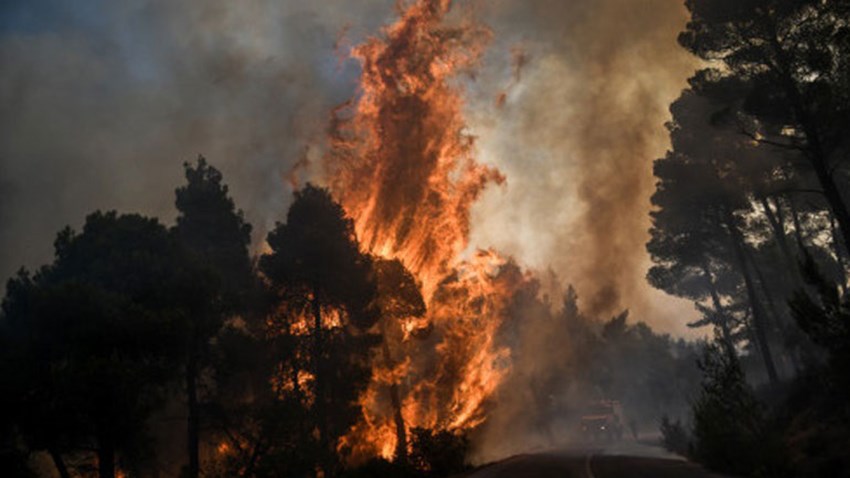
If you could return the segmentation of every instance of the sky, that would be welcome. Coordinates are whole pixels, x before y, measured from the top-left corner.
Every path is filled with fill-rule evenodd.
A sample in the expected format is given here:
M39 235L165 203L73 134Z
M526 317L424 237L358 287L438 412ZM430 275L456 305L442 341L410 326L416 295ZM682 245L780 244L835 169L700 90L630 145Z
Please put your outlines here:
M395 17L394 0L244 0L143 0L120 2L105 0L8 0L0 4L0 214L0 278L10 277L20 266L35 267L50 261L55 233L67 224L79 228L88 213L98 209L154 215L169 223L174 220L174 189L182 183L182 164L202 154L223 173L237 203L253 226L256 245L285 213L292 193L285 179L293 165L323 142L331 109L355 94L358 65L345 57L345 47L377 33ZM504 185L491 187L474 208L470 249L491 247L514 256L519 264L541 273L554 272L564 284L575 284L583 307L602 318L630 307L633 317L668 333L695 336L684 324L697 316L691 304L658 293L646 284L649 198L653 189L652 162L668 148L665 126L669 108L698 64L675 42L687 19L681 0L460 0L494 35L476 73L456 80L464 91L469 129L477 138L479 161L499 167L508 179Z

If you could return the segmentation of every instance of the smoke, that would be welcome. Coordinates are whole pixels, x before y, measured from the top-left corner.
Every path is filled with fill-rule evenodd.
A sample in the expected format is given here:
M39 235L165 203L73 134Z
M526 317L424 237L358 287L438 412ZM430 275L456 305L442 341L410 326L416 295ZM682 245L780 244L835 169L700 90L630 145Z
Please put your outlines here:
M4 280L23 264L31 267L49 261L54 234L66 224L80 226L85 214L99 208L137 211L170 221L175 215L173 189L183 182L181 164L202 154L222 170L236 201L255 228L254 238L257 243L285 212L289 195L282 177L307 151L308 145L323 134L330 108L352 94L357 73L355 64L340 64L333 45L346 24L352 36L369 34L394 13L391 0L359 2L355 13L344 0L315 2L256 0L235 3L223 0L176 2L165 1L119 2L92 0L85 2L4 2L0 16L0 103L0 222L0 279Z
M20 265L34 266L49 260L53 236L64 224L80 225L85 214L99 208L137 211L170 220L173 216L173 189L183 181L181 164L201 153L223 171L237 202L255 227L255 242L283 215L289 195L284 175L322 141L330 109L354 94L357 62L340 62L335 46L342 31L350 44L374 33L395 14L392 0L302 2L257 0L236 4L222 0L177 2L153 0L128 4L92 0L69 7L60 2L5 2L0 27L0 99L4 106L0 121L0 277L7 277ZM681 332L687 307L649 289L642 277L649 263L643 247L647 236L652 159L661 155L666 146L667 105L677 94L695 64L674 42L686 18L682 6L668 0L499 1L474 3L477 15L494 30L493 40L478 75L465 86L468 113L482 161L504 171L508 185L489 190L473 211L472 247L495 247L538 269L552 268L559 276L575 283L592 313L606 314L627 306L660 328Z
M695 316L691 305L650 289L643 277L650 263L643 246L648 238L650 198L654 185L651 163L669 147L664 123L669 119L668 105L677 97L697 63L675 42L686 21L685 7L669 0L610 0L489 2L481 14L494 31L494 41L479 83L495 82L480 89L469 109L484 161L494 163L507 176L507 187L487 193L473 214L473 243L491 245L516 257L518 262L540 270L549 268L576 285L590 314L604 316L629 307L635 316L663 330L687 334L683 318ZM516 66L516 49L523 51L522 78L517 84L511 84ZM494 99L491 92L508 83L505 99Z
M222 171L236 201L253 225L255 245L286 212L292 168L320 158L332 109L356 95L358 62L339 60L347 45L357 44L392 20L394 0L304 2L296 0L213 0L117 2L90 0L66 6L61 1L29 2L22 0L0 6L0 280L22 265L33 266L49 261L54 234L66 224L81 225L84 215L98 208L137 212L173 220L173 189L183 182L181 163L203 154ZM519 422L531 398L558 401L538 404L560 412L580 395L569 383L551 384L587 366L581 337L572 336L535 299L545 291L559 305L557 276L576 285L588 316L605 318L629 306L633 316L667 332L686 333L685 322L696 315L689 304L668 297L646 285L649 198L654 186L651 163L667 149L667 110L696 64L674 41L686 19L684 6L670 0L467 0L479 19L492 30L492 39L477 73L457 79L465 95L465 113L480 163L499 169L508 182L485 190L473 209L469 251L491 247L514 257L519 265L545 272L528 292L528 306L511 311L520 327L506 342L511 346L513 371L495 399L499 403L478 443L491 457L514 451L533 438L546 445L553 442L546 424L555 413ZM517 442L496 443L510 434Z
M489 400L491 406L483 425L472 432L472 460L477 463L486 463L509 456L532 451L607 446L581 430L581 416L589 414L589 406L613 399L618 403L615 411L620 419L623 435L629 442L640 434L656 435L661 417L687 417L690 410L689 401L698 389L702 376L697 366L699 343L681 341L654 332L643 323L628 320L628 311L608 321L587 315L580 297L569 288L558 311L540 293L541 283L533 279L525 281L513 290L506 312L508 316L500 329L497 341L511 350L509 373Z

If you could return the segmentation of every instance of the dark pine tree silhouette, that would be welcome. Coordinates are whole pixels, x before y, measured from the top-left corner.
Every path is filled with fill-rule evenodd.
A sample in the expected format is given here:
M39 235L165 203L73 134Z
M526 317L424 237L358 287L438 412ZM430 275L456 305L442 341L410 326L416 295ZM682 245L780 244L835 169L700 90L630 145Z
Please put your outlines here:
M782 150L800 152L805 159L798 167L801 173L811 172L815 177L842 234L845 246L850 246L850 213L843 192L847 186L846 177L836 174L836 169L847 161L846 149L850 143L846 130L850 124L850 37L846 20L850 12L847 2L810 0L687 0L686 5L692 17L679 39L684 47L703 59L722 62L723 68L707 70L703 76L704 82L725 85L717 93L735 112L755 121L743 123L741 129L756 142Z
M145 421L161 399L169 382L173 379L173 363L182 353L181 336L185 335L185 297L202 297L210 282L210 276L187 260L166 229L155 220L140 216L98 212L88 216L81 234L66 228L57 236L55 261L32 276L23 271L9 282L3 305L2 328L3 342L15 346L5 353L10 364L21 371L13 375L8 393L17 402L15 422L34 448L47 450L53 458L61 475L68 475L61 453L78 451L95 443L100 478L114 477L117 457L121 453L123 468L130 470L143 458L139 453L146 448Z
M360 412L356 404L357 397L367 384L370 376L369 355L371 347L377 345L379 338L366 333L377 323L379 312L375 306L376 290L372 262L368 256L360 252L352 221L346 217L341 206L332 199L328 191L308 184L295 193L295 200L288 213L286 223L280 224L269 234L267 241L272 252L260 258L260 269L289 308L310 318L309 345L304 353L309 359L309 371L312 375L312 408L319 455L316 459L327 475L333 475L339 466L335 451L336 442L355 422Z
M250 238L251 226L245 222L242 212L237 210L219 171L200 156L195 164L184 163L187 184L176 190L176 206L179 212L173 232L192 258L208 270L215 279L214 286L205 297L187 298L194 307L190 312L185 361L185 379L188 413L187 431L188 461L188 478L197 478L200 472L199 449L201 416L198 392L198 377L208 361L210 339L217 334L226 318L245 309L246 300L254 281L248 249Z

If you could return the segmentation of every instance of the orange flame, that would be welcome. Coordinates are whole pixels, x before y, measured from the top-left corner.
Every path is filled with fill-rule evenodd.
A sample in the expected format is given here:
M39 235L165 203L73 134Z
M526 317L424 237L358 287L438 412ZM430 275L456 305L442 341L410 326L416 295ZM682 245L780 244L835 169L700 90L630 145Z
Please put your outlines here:
M463 102L458 90L449 83L458 71L471 67L478 60L489 37L489 31L463 20L456 26L448 27L443 24L452 2L444 0L421 0L410 6L397 23L385 29L384 38L372 38L353 49L352 54L362 65L360 94L356 102L347 103L335 111L331 127L332 152L325 163L331 189L355 222L358 238L367 250L383 257L400 259L423 283L423 293L427 301L468 243L470 207L488 183L505 180L499 172L476 162L473 156L474 138L466 132L462 114Z
M510 350L497 345L496 336L512 293L525 278L517 268L493 251L480 251L468 262L460 258L469 241L471 207L487 185L505 181L500 172L475 161L474 137L468 133L462 113L464 104L456 76L476 66L491 32L451 9L450 0L416 0L401 11L399 21L384 29L381 38L371 38L351 51L362 67L358 97L334 110L330 127L331 150L323 162L331 191L353 220L361 245L372 254L401 261L419 279L428 309L425 319L408 319L394 326L401 327L402 342L396 345L399 365L389 371L375 364L372 383L360 400L363 418L339 444L339 450L349 450L352 461L377 455L390 459L394 455L397 439L388 389L391 384L399 389L405 426L463 430L479 426L485 419L485 405L509 368ZM422 320L432 327L431 337L420 342L411 338L412 331L423 328Z

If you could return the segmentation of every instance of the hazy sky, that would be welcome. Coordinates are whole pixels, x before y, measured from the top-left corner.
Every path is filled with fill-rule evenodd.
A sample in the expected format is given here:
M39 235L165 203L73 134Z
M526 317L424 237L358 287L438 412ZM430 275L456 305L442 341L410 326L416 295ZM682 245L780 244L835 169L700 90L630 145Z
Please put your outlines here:
M168 223L174 218L173 191L182 181L182 163L201 153L222 170L236 200L255 227L255 241L284 216L290 193L283 177L309 146L321 143L331 108L355 93L357 63L341 60L334 46L344 31L344 44L356 43L395 17L394 0L187 0L108 1L6 0L0 7L0 260L0 277L6 278L22 265L35 266L50 260L55 233L66 224L79 227L88 211L107 209L156 215ZM678 0L476 0L475 14L494 31L493 40L476 77L459 80L466 93L470 131L477 136L481 162L497 165L508 176L506 185L489 190L473 211L473 247L493 247L516 256L519 263L538 270L553 269L564 282L576 283L583 305L602 316L630 306L634 316L666 331L683 333L685 320L695 315L690 304L668 298L645 284L649 197L654 187L650 163L666 149L667 106L679 93L696 64L674 41L686 18ZM505 103L497 107L497 96L505 91ZM516 57L524 61L517 76Z

